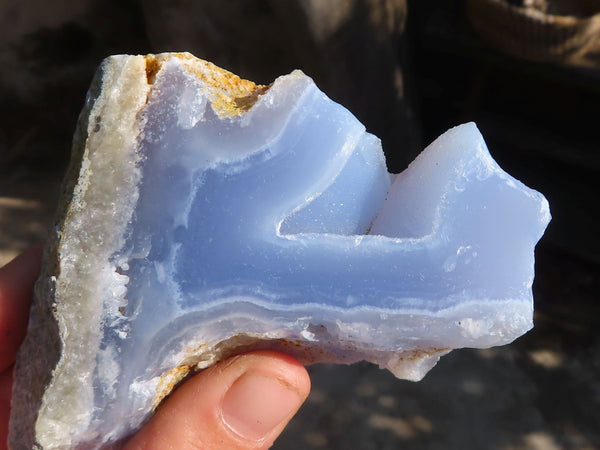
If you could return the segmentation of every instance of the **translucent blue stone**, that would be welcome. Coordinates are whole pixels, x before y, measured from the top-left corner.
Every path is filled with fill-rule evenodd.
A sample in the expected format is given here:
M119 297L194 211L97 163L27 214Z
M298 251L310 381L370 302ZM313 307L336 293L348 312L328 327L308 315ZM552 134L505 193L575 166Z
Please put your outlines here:
M68 324L76 334L80 326L91 328L96 337L89 341L95 360L90 362L84 388L91 392L73 441L98 446L127 436L143 422L166 393L189 370L198 370L234 353L257 348L275 348L291 353L305 363L371 361L403 378L419 380L445 352L462 347L486 347L508 343L532 328L534 248L551 218L545 198L508 175L494 162L477 127L471 123L452 128L435 141L402 173L395 177L388 175L380 142L348 111L328 98L299 70L276 80L246 111L226 115L215 104L214 90L198 73L207 63L163 55L144 104L135 117L140 131L129 163L138 180L128 193L116 186L112 195L133 197L133 207L108 214L110 220L122 213L122 224L104 230L120 239L104 260L113 276L96 279L98 298L83 299L104 306L96 322ZM94 222L94 210L83 210L81 220ZM69 365L69 349L67 344L60 360Z

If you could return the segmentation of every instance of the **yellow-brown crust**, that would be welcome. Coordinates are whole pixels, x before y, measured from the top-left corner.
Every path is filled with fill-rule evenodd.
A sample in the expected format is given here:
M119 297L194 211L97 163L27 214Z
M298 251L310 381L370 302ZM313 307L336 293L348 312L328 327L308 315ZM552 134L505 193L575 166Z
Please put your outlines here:
M177 384L185 378L190 372L190 367L186 365L182 365L173 368L167 371L160 376L154 399L154 409L159 405L166 396L170 394Z
M214 111L221 117L232 117L248 111L255 103L259 96L263 94L268 90L269 86L259 85L244 79L207 61L202 60L188 53L167 53L155 55L151 54L144 56L146 63L146 72L148 83L153 85L156 75L167 60L175 58L180 61L187 72L193 75L202 84L205 91L208 95Z
M407 350L400 353L401 356L397 357L399 361L412 362L425 359L439 354L445 353L451 350L450 348L427 347L422 349Z
M149 84L153 84L157 73L160 69L162 65L156 56L157 55L149 54L148 55L144 55L146 71L147 83Z

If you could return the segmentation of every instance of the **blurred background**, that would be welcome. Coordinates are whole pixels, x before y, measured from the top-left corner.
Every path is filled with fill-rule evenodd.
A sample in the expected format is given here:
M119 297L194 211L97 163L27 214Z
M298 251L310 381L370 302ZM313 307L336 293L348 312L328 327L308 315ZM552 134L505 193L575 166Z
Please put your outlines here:
M226 1L186 0L1 0L0 5L0 266L46 234L51 222L70 151L72 133L92 75L102 59L111 54L186 51L263 85L298 67L311 76L327 95L349 108L383 143L390 171L399 172L432 140L452 125L475 120L495 158L509 173L547 196L554 219L536 250L535 329L509 346L484 350L458 350L447 356L419 383L404 382L369 364L345 366L316 365L310 368L314 388L308 402L275 445L276 449L600 449L600 241L598 188L600 180L600 0L230 0Z

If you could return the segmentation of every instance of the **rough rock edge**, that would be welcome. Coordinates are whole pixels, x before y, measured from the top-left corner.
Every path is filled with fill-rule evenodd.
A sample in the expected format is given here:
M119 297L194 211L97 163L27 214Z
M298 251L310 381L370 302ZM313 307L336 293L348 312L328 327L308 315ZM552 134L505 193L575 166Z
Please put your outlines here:
M230 117L242 114L250 109L262 94L268 90L270 86L258 85L217 66L211 62L200 59L187 52L179 53L172 53L150 54L144 56L146 63L146 71L148 84L153 84L156 76L166 61L173 59L177 60L187 72L195 77L210 100L214 112L221 118Z
M197 76L209 93L216 113L223 117L245 113L269 87L257 85L186 53L180 54L166 54L155 55L110 57L104 61L95 75L77 125L73 142L71 162L63 185L62 194L55 222L56 226L47 243L41 275L36 285L27 337L19 353L13 399L13 415L9 438L11 449L44 448L36 440L36 423L43 406L43 397L53 379L54 371L58 370L63 344L60 334L62 320L57 311L55 300L59 301L60 293L56 293L57 279L60 275L60 250L63 239L62 232L71 217L72 211L84 201L86 179L81 177L81 169L87 158L90 126L96 119L94 108L104 91L111 87L122 74L123 67L129 58L143 58L145 70L144 77L138 81L149 89L165 61L172 58L178 59L186 69ZM275 348L304 356L303 361L309 363L325 359L348 363L365 358L354 355L353 361L347 361L332 354L325 358L322 349L314 350L309 344L299 341L246 336L235 336L217 344L210 352L215 362L231 355L261 348ZM433 366L440 356L450 350L443 348L430 348L416 352L408 351L399 353L385 368L399 370L406 378L417 379L405 366L411 369L422 365ZM161 378L156 400L156 406L173 389L202 358L202 354L192 354L192 365L175 367ZM72 448L75 443L58 445L51 448ZM347 349L354 354L357 349Z
M36 281L27 335L19 351L15 371L9 433L9 447L13 449L43 449L36 437L36 423L43 404L44 393L53 379L53 373L59 361L64 343L60 335L56 304L56 289L61 270L61 260L60 249L64 237L62 233L63 227L70 219L75 205L80 204L85 193L81 186L80 171L87 154L90 122L93 111L106 86L111 86L123 73L122 69L129 57L110 57L103 61L96 73L89 88L85 103L79 117L73 139L71 160L63 182L60 199L55 218L55 227L49 235L45 248L40 278Z
M60 332L65 329L61 315L57 308L61 295L57 290L61 272L61 259L60 250L64 240L63 230L76 211L84 206L87 180L81 177L82 165L88 161L90 138L94 131L89 126L100 122L103 104L96 104L102 100L106 101L107 91L116 84L120 77L137 77L136 83L146 88L140 92L145 103L155 76L166 60L177 58L186 69L195 74L211 94L213 106L221 116L236 115L247 111L261 94L268 90L267 86L256 85L210 63L199 59L188 53L166 53L156 55L134 56L127 55L108 57L102 62L91 83L84 106L79 116L74 135L70 163L63 181L59 203L55 217L55 227L49 235L44 252L41 273L35 287L27 335L19 351L15 371L8 445L13 449L43 449L36 435L36 425L40 413L44 407L44 395L54 379L54 371L59 370L64 343ZM145 70L139 74L129 73L125 65L134 59L139 59ZM144 126L138 121L134 121L140 132ZM137 115L142 108L128 112ZM173 386L165 387L165 396Z
M59 230L68 218L69 207L72 202L86 143L90 112L101 90L103 71L102 65L95 75L88 91L84 106L79 116L74 135L70 163L63 181L59 203L55 216L55 227L49 235L45 247L40 276L35 286L27 334L19 350L15 367L15 378L11 406L11 417L9 433L9 448L16 449L42 448L35 441L35 425L45 388L51 379L52 370L57 364L62 348L53 308L53 303L56 279L60 271L58 248L61 240ZM43 349L38 342L47 342Z

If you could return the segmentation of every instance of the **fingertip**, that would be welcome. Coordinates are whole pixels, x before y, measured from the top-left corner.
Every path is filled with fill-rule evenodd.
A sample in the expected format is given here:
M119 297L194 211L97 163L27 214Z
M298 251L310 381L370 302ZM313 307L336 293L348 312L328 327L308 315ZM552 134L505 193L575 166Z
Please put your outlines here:
M30 247L22 253L18 255L3 267L0 267L0 302L15 302L24 300L29 301L29 298L22 298L31 292L34 284L40 273L43 248L43 243L41 242Z
M279 435L307 397L310 390L310 379L306 370L295 358L282 353L271 351L256 351L228 359L194 376L177 389L158 410L151 420L128 444L128 448L181 448L247 449L268 448Z
M255 358L260 361L258 367L264 367L270 372L279 376L298 391L298 394L306 398L310 392L311 384L310 377L305 366L294 357L284 352L272 350L260 350L244 354L237 356L244 358Z

